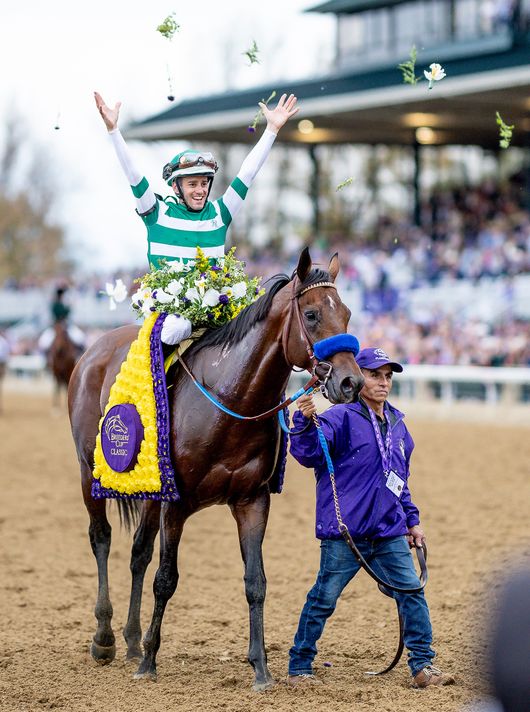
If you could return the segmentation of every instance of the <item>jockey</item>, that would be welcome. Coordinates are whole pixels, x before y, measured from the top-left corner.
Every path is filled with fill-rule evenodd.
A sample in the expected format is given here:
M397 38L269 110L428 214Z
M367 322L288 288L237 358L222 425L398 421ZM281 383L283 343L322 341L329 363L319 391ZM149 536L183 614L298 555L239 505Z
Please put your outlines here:
M55 337L55 325L62 322L67 322L70 312L70 308L63 300L67 287L58 287L55 291L54 299L50 306L50 310L53 324L45 329L39 338L38 343L38 349L46 354L49 350ZM67 332L69 337L78 348L84 350L86 347L85 333L75 325L71 323L67 325Z
M273 111L261 102L260 107L267 122L264 133L244 161L237 175L222 197L212 202L208 199L218 165L211 153L192 150L187 150L178 154L163 167L162 177L173 191L173 195L164 198L154 193L145 177L134 166L127 147L118 127L118 120L121 103L117 102L113 109L107 106L100 95L95 91L96 104L108 131L119 161L132 189L136 202L136 210L147 228L148 256L150 266L156 269L161 259L168 261L178 260L187 263L195 257L197 247L201 247L208 258L223 257L227 230L234 217L241 208L249 187L268 156L277 134L286 121L298 112L296 96L283 94ZM191 335L192 325L189 320L171 314L166 317L161 334L162 341L167 344L177 344Z

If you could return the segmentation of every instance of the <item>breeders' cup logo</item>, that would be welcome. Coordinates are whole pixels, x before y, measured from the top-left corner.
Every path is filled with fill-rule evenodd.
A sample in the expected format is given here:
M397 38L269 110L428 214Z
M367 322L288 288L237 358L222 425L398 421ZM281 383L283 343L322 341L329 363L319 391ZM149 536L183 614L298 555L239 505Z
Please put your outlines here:
M401 439L399 441L399 448L403 459L406 459L405 454L405 450L404 441L405 440Z
M385 360L389 360L388 356L384 350L379 348L375 348L377 349L374 349L374 354L377 359Z
M108 439L113 445L110 451L111 455L126 455L127 451L123 448L129 443L129 429L122 420L119 414L117 414L107 419L105 423L105 433Z

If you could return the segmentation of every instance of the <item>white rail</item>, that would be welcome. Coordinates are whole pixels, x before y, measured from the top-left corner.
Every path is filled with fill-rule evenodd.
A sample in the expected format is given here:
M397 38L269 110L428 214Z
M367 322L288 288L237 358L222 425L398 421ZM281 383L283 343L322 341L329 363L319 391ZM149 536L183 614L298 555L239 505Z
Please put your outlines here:
M395 392L406 399L429 400L441 400L447 403L457 399L467 399L482 400L489 403L503 402L507 403L526 402L530 405L530 368L514 367L503 367L497 368L470 366L406 365L403 373L395 375ZM8 362L8 371L14 375L29 376L37 376L43 373L45 366L45 360L43 356L36 354L24 356L12 356ZM292 376L290 387L295 390L305 383L309 377L304 373L297 373ZM464 387L477 386L483 386L470 394Z
M446 403L464 399L480 400L490 403L503 402L507 403L526 402L530 405L530 368L516 367L498 367L419 365L405 365L403 373L396 374L394 392L408 400L441 400ZM306 374L293 374L291 388L300 387L307 379Z

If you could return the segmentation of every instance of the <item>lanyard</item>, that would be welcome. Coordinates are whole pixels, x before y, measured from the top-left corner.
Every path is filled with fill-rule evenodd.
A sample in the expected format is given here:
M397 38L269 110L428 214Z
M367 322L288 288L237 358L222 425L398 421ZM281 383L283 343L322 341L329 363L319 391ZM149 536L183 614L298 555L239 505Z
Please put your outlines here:
M383 441L379 425L375 414L369 406L368 408L373 428L380 453L383 467L383 472L386 478L390 471L391 462L392 456L393 444L391 432L390 421L388 416L388 412L384 409L384 415L387 426L387 430L384 444Z

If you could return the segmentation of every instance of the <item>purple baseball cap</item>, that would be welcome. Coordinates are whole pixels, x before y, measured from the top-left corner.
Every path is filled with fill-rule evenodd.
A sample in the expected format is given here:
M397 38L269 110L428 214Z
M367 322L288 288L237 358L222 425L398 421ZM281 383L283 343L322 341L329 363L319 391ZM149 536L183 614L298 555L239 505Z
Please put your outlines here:
M360 368L375 369L385 365L391 365L392 371L400 373L403 372L403 366L396 362L392 361L382 348L363 348L356 357L356 362Z

